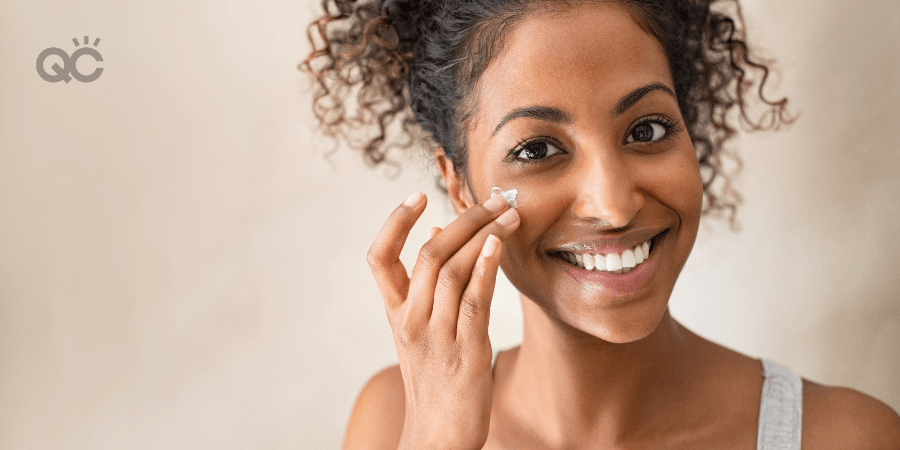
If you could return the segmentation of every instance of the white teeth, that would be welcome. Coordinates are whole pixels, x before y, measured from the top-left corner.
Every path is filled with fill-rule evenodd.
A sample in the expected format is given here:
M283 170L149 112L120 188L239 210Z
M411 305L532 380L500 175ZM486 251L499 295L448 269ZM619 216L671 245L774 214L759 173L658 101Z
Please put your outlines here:
M606 271L606 267L605 262L606 258L602 255L594 254L593 257L595 265L595 270L602 271Z
M595 268L594 259L592 254L584 254L583 257L583 262L586 270L594 270Z
M623 268L621 256L619 254L611 253L606 256L605 264L608 271L617 271Z
M605 255L600 254L560 252L563 259L573 265L586 270L605 271L620 274L628 273L638 265L647 260L649 256L649 241L631 248L625 250L620 254L613 253Z
M635 256L633 250L627 249L622 252L621 259L623 268L632 268L637 265Z

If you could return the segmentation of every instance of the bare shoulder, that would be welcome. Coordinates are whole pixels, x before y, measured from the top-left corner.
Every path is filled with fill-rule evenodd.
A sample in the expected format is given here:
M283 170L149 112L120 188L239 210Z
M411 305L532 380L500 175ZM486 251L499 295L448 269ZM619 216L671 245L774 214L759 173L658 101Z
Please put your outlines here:
M900 449L900 415L884 403L870 396L849 388L822 385L803 379L803 429L802 448L876 449Z
M405 409L404 386L399 366L395 365L377 372L365 385L360 393L353 408L344 440L344 450L371 449L396 449L399 443L404 419Z

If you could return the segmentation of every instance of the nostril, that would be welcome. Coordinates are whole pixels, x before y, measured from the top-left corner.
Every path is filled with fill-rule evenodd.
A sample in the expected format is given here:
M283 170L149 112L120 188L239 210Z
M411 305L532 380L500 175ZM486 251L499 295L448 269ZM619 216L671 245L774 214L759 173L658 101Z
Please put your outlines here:
M604 228L619 228L627 226L633 219L637 213L644 206L644 196L635 190L629 193L621 192L592 193L581 197L573 206L573 211L577 217L587 220L599 220Z
M580 212L576 209L575 214L580 218L590 221L597 222L596 226L603 228L622 228L627 226L631 223L639 208L630 208L626 209L621 209L617 210L609 209L589 211L584 211Z

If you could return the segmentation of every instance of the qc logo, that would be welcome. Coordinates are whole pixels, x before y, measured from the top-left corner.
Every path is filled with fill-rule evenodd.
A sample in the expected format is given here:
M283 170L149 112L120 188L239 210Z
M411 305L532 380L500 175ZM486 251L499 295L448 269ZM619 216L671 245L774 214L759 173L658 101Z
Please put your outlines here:
M38 74L46 81L53 83L64 81L67 83L73 78L81 82L87 83L96 80L103 73L103 68L96 68L91 74L87 75L81 74L77 68L77 61L81 56L88 55L92 56L98 63L104 60L99 52L94 48L89 47L81 47L77 49L70 56L64 50L54 47L46 49L40 53L37 59L36 66ZM63 65L61 68L58 63L54 63L51 68L54 72L54 74L47 73L44 68L44 62L50 55L55 55L62 58ZM79 43L77 38L73 38L74 46L79 47ZM93 44L94 47L98 46L100 39L96 38ZM88 45L88 36L84 36L84 45Z

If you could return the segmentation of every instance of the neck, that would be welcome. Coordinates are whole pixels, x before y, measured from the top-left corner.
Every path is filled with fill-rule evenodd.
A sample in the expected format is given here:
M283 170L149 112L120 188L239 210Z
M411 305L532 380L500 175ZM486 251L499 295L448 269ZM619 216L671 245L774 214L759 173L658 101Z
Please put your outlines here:
M692 334L675 321L666 311L660 323L651 334L637 341L623 344L611 343L590 335L548 316L538 305L523 296L524 331L523 340L509 381L512 392L529 393L510 400L519 419L528 422L537 419L542 423L530 423L549 444L563 448L569 443L627 439L629 435L655 428L657 423L671 422L671 418L654 417L658 410L673 410L659 407L666 402L675 403L689 387L691 376Z

